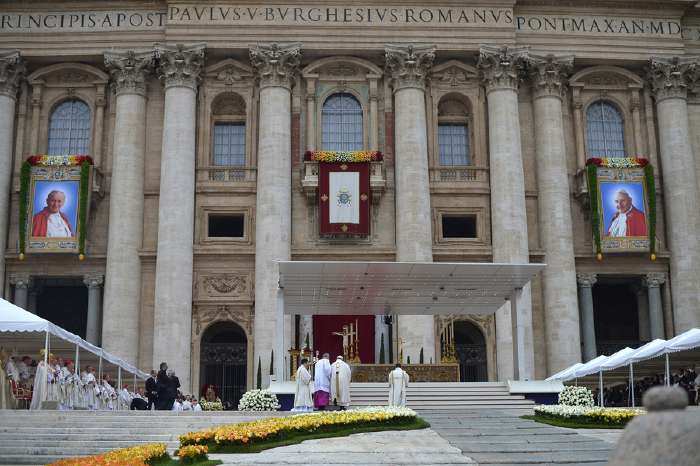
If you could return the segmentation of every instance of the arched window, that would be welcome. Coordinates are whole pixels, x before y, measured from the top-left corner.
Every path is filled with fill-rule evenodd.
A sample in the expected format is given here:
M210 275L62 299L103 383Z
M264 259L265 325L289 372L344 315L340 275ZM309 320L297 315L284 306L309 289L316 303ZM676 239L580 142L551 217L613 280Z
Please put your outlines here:
M472 165L470 149L468 108L460 98L454 98L448 97L441 100L438 106L438 136L439 164L442 166L463 166Z
M587 141L588 157L605 157L610 158L621 157L625 157L623 118L621 112L612 104L606 101L601 100L593 103L588 107L586 114Z
M364 145L363 138L363 115L361 105L355 97L348 93L338 93L332 95L324 102L322 110L322 149L328 150L349 151L362 150Z
M52 112L49 120L48 151L48 155L58 155L89 154L90 150L91 117L88 105L79 100L67 100L58 105Z
M226 93L218 96L212 104L213 134L212 154L213 158L212 163L216 166L246 166L246 104L242 97L233 93Z

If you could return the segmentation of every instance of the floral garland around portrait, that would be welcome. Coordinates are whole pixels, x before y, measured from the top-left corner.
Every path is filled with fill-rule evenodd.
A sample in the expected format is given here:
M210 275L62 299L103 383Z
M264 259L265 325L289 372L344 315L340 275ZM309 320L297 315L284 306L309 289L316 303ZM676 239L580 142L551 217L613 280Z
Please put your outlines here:
M384 158L382 152L378 151L329 151L323 150L321 151L306 151L304 158L307 161L316 161L330 163L356 163L376 161L380 161Z
M651 261L656 260L656 196L653 167L649 163L648 159L633 157L609 158L597 158L593 157L588 159L586 163L587 177L591 209L591 221L593 232L597 259L602 261L602 244L600 228L600 223L597 184L598 179L597 168L643 168L647 191L648 215L649 226L648 231L650 255Z
M90 173L90 169L93 164L92 157L85 155L69 155L65 156L49 155L35 155L29 157L22 165L20 175L20 187L19 238L19 258L23 261L26 248L27 220L29 197L29 187L31 179L31 167L36 166L40 167L55 166L80 166L79 217L78 215L79 231L78 241L79 245L79 259L84 261L85 255L86 231L85 226L87 219L88 190Z

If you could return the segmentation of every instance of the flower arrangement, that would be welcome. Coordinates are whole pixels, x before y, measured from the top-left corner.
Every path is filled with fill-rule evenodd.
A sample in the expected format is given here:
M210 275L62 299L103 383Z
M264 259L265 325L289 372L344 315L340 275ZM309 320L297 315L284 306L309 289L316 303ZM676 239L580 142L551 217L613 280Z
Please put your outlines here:
M586 165L593 165L598 167L617 168L626 168L643 167L647 166L649 162L648 159L643 158L631 157L607 158L597 158L593 157L586 160Z
M51 464L50 466L83 466L87 465L94 466L144 466L153 464L168 458L168 456L165 443L155 443L114 450L102 454L85 457L80 457L63 459Z
M27 162L32 166L77 166L82 165L83 162L88 162L89 166L93 164L92 158L87 155L36 155L28 157Z
M563 390L559 394L558 399L559 405L591 407L594 406L594 400L592 392L587 387L571 386L565 386Z
M179 448L176 454L180 460L184 464L190 464L196 462L207 460L208 447L205 445L190 445Z
M200 406L201 406L203 411L223 411L223 405L220 399L218 399L215 401L208 401L207 402L205 398L202 398L199 402Z
M354 163L376 161L381 161L383 157L382 153L379 151L305 151L305 160L310 161L315 161L331 163L335 162Z
M276 395L268 390L263 390L255 389L247 392L243 395L238 405L238 411L274 411L279 410L280 406Z
M181 446L194 445L243 446L279 438L285 434L294 433L305 433L321 431L328 431L341 426L384 425L406 424L416 420L416 412L410 409L401 407L372 407L362 409L342 411L307 413L285 417L270 418L253 421L215 427L204 431L188 433L180 436L180 442Z
M613 426L624 426L634 417L644 413L645 411L641 409L596 407L580 406L558 405L543 405L535 407L535 414L540 416L552 418L570 420L582 423L593 424L599 424Z

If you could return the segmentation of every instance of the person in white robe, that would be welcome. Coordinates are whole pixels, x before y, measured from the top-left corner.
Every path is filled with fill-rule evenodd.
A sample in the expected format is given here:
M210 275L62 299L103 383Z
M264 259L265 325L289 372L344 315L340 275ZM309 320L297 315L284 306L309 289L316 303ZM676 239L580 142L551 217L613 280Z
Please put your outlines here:
M85 392L85 396L86 408L92 410L97 409L97 402L96 389L97 380L94 373L94 367L90 366L87 366L85 371L82 374L82 381L84 386Z
M345 363L342 356L338 356L331 368L331 404L343 407L343 409L348 407L350 403L350 392L351 370L348 364Z
M47 401L48 383L49 374L47 368L48 368L48 364L44 362L44 358L45 350L42 350L40 354L40 360L37 366L34 380L34 384L32 394L32 398L30 406L30 410L42 410L42 402Z
M9 380L10 378L7 369L11 359L5 350L0 348L0 409L13 409L14 405L12 396L11 387Z
M8 378L13 380L17 383L21 382L20 381L20 374L14 360L14 357L10 356L6 361L5 366L5 371Z
M129 410L130 408L131 402L133 398L131 394L128 390L128 385L125 385L122 389L119 394L119 410Z
M17 368L19 373L20 381L23 385L27 386L32 375L31 370L31 358L28 356L24 356L21 361L17 362Z
M183 400L182 405L182 410L185 411L192 411L192 404L188 395L188 397Z
M196 398L193 398L192 401L192 411L196 412L200 412L202 411L202 407L201 406L198 402Z
M331 366L328 353L324 353L321 359L316 362L314 370L314 407L320 410L324 410L329 403L330 399L330 392Z
M116 392L110 383L109 379L110 379L109 375L105 374L102 384L103 397L104 409L109 410L115 410L115 402L117 398Z
M394 370L389 373L389 406L406 406L406 393L409 380L408 374L401 368L401 364L397 363Z
M302 359L299 367L296 373L296 387L293 411L300 412L308 412L313 411L314 404L312 397L312 389L313 381L310 373L308 370L308 359Z
M175 399L174 403L173 404L172 411L183 411L183 409L182 405L178 399Z

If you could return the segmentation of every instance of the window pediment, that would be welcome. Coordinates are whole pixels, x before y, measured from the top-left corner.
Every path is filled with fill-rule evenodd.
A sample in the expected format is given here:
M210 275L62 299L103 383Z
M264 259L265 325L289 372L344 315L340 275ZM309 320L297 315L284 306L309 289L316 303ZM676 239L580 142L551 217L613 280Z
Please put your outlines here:
M252 68L234 59L226 59L208 67L205 70L205 76L213 80L229 85L248 80L253 78L253 73Z
M27 79L30 84L34 84L40 81L48 85L80 87L80 86L91 87L97 84L103 84L107 83L109 79L107 74L98 69L88 65L77 63L62 63L42 68L29 75Z
M478 82L478 73L475 68L456 60L451 60L433 67L431 74L431 81L434 83L446 85L454 87L466 84L470 82Z
M642 88L644 84L642 78L630 71L625 69L611 66L597 66L582 70L571 77L570 82L573 87L582 87L586 89L605 89L609 90L616 89Z
M384 73L379 67L366 60L354 57L344 56L339 57L329 57L318 60L307 66L303 71L303 76L314 75L322 80L363 80L367 79L368 75L380 76Z

